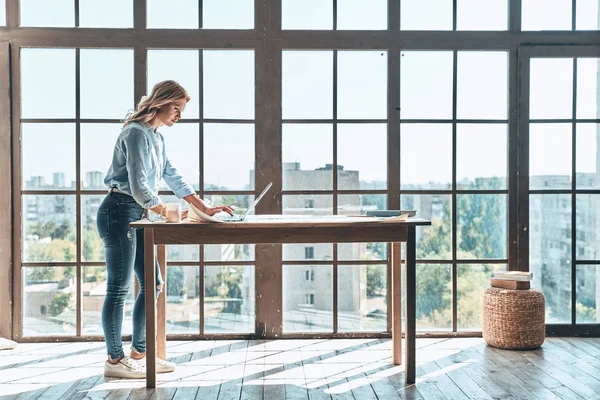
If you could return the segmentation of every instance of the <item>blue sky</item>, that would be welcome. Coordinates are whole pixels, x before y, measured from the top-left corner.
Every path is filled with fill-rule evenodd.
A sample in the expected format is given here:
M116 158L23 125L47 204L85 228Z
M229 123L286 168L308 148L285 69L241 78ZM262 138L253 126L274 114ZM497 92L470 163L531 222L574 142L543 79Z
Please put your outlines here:
M22 51L22 118L75 118L75 65L73 49L26 49ZM81 51L81 117L122 119L133 106L133 50L87 49ZM203 52L204 118L254 119L254 53L251 49ZM325 119L333 117L333 53L329 51L285 51L283 55L282 109L284 119ZM401 65L401 118L447 119L452 117L452 51L402 52ZM457 117L463 119L507 119L508 54L502 51L466 52L458 52ZM386 119L387 51L339 51L338 56L338 118ZM205 181L237 190L248 184L254 158L254 125L250 124L205 125ZM402 184L424 184L430 181L449 182L451 175L451 124L402 125ZM53 171L65 172L67 184L75 178L74 125L23 125L23 178L43 174L50 183ZM458 126L457 179L506 175L506 125L462 125ZM382 124L338 125L338 162L348 170L359 170L361 180L386 180L386 126ZM552 59L532 62L531 110L533 118L571 118L572 62ZM190 93L192 97L183 118L199 118L199 58L197 50L150 50L148 56L148 86L165 79L177 79ZM332 126L330 124L283 126L283 162L300 162L303 169L313 169L332 162ZM570 130L558 126L532 127L532 139L531 174L569 174ZM189 182L196 183L199 169L198 125L181 123L170 129L162 128L170 158ZM82 125L82 174L89 170L107 171L119 125ZM332 29L331 0L282 0L283 29ZM451 29L451 0L402 0L402 27L406 29ZM253 0L204 0L203 26L214 28L253 28ZM458 0L458 29L506 29L506 1ZM102 0L81 0L81 26L131 27L132 23L132 0ZM386 0L371 0L367 8L361 0L339 0L338 5L338 29L386 29ZM570 28L570 0L523 0L523 29ZM148 1L148 26L156 28L197 28L198 1L178 0L178 7L167 6L167 0ZM23 25L45 25L50 17L56 26L73 26L72 0L55 0L51 8L45 0L21 0ZM580 60L578 67L578 118L598 118L598 60ZM596 172L595 125L581 126L578 172ZM577 28L598 27L598 0L578 0ZM425 147L429 154L429 163L422 160ZM38 160L53 155L45 164ZM544 134L557 140L546 141ZM557 162L556 153L564 155Z

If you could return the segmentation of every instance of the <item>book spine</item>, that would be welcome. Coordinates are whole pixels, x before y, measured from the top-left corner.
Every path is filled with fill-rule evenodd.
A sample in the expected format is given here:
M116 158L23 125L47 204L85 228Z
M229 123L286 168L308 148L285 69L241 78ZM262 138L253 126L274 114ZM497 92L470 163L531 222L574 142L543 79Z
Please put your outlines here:
M490 281L490 286L500 288L519 290L523 290L530 289L530 283L531 282L527 281L504 280L492 278Z
M500 275L494 275L493 279L503 280L518 281L531 281L532 279L532 277L526 276L520 276Z

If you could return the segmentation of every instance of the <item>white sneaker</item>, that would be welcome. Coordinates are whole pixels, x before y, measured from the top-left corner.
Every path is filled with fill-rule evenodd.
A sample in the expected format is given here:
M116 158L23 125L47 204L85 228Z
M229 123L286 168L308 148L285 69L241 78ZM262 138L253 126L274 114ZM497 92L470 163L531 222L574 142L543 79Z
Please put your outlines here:
M122 378L135 379L142 379L146 377L146 370L144 365L140 364L128 356L124 356L117 364L113 364L108 361L105 362L104 375L106 377Z
M161 359L157 357L156 367L156 371L158 374L162 373L166 373L173 372L176 368L176 364L172 362ZM145 366L146 364L146 356L142 358L137 360L135 360Z

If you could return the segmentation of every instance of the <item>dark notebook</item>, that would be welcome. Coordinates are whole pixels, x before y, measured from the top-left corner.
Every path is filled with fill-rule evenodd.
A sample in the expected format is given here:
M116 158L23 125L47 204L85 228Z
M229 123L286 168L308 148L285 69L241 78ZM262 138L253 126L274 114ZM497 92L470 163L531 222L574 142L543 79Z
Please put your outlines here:
M367 211L367 216L381 217L390 217L399 216L403 214L408 214L408 217L412 217L416 215L416 210L370 210L372 211Z

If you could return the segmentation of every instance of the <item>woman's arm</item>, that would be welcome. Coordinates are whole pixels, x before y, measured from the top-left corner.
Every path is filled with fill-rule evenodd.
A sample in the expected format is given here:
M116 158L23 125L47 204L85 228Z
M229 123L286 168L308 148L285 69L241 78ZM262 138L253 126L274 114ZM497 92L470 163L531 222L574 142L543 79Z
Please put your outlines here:
M161 200L149 185L148 180L148 174L150 170L150 145L144 132L138 129L132 128L123 138L123 146L125 151L127 172L129 184L133 198L144 208L155 211L161 211L161 206L164 207Z

